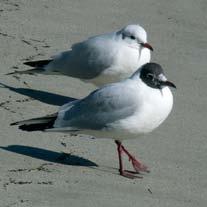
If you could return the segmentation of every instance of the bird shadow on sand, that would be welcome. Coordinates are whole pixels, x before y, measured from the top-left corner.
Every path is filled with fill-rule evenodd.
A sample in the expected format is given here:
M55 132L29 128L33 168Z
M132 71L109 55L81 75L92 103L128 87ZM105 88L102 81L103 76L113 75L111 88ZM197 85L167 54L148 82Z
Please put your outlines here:
M51 162L56 163L67 165L78 166L95 167L99 166L97 164L89 160L82 157L81 157L67 153L57 152L45 149L34 147L22 145L10 145L5 147L1 146L0 145L0 149L15 153L20 154L38 159Z
M57 94L44 91L27 88L18 88L12 87L8 85L1 83L0 82L0 86L16 93L27 96L28 97L32 98L41 102L51 105L61 106L67 103L72 101L77 100L77 99L70 97L65 96Z

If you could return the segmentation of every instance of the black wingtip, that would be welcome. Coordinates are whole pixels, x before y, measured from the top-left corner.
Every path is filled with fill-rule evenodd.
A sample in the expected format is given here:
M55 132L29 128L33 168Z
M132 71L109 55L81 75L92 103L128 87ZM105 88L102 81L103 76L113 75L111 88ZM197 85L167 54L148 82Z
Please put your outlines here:
M18 128L21 130L30 132L33 131L39 131L40 130L38 127L38 129L34 126L36 125L30 125L22 124L24 125L20 125Z
M53 123L54 123L52 120L51 122L42 124L25 124L19 125L18 129L19 128L21 130L29 132L36 131L46 131L44 130L53 128Z
M20 121L11 123L10 126L17 125L18 125L18 128L24 131L45 131L43 130L53 128L54 123L57 117L57 113L53 114L43 117L36 118L28 120Z
M18 125L18 122L14 122L9 124L11 125L10 126Z
M26 62L23 62L23 64L29 66L34 67L35 66L34 62L30 61Z
M27 65L33 67L42 67L46 65L53 60L51 59L47 59L49 60L43 60L33 61L29 61L22 63L25 65Z

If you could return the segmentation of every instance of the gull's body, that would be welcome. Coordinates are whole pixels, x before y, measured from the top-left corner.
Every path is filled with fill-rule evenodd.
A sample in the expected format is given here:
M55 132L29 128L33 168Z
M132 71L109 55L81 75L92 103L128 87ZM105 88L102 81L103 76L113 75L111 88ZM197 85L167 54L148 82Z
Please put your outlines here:
M60 131L69 132L72 130L78 130L78 132L92 135L101 138L112 138L121 140L125 139L136 138L140 135L150 132L161 124L169 114L172 108L173 100L172 94L169 88L165 87L160 90L150 88L140 79L133 77L123 81L108 85L92 93L84 99L67 104L60 108L57 118L55 121L53 130L52 128L47 131ZM150 96L145 95L150 93Z
M147 33L140 25L128 25L122 29L114 32L92 37L82 42L72 45L71 49L67 51L59 53L50 60L46 60L26 62L25 64L36 68L25 71L17 71L17 73L34 73L36 72L46 74L60 74L77 78L90 82L98 86L108 83L119 81L128 77L136 71L142 65L150 61L151 56L150 51L152 48L147 42Z
M160 65L153 63L147 63L138 70L129 78L120 82L107 85L93 92L86 97L80 100L77 100L62 106L57 114L47 117L14 123L20 125L20 129L28 131L38 130L51 131L55 131L67 133L71 131L77 133L84 133L95 136L99 138L114 138L118 147L119 157L122 151L128 153L125 148L121 145L121 141L124 139L136 138L143 134L150 132L159 126L167 117L172 110L173 102L173 97L169 87L175 87L175 85L167 80ZM133 164L133 165L137 171L146 171L146 167L139 163ZM126 175L120 163L120 173L126 177ZM128 155L133 162L138 161L129 154Z

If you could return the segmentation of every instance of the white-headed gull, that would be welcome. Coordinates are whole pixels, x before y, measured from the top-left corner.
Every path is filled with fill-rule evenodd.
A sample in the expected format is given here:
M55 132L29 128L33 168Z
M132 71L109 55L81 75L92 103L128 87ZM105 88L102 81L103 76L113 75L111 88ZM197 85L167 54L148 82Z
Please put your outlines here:
M132 74L142 65L149 62L151 56L150 51L154 50L151 45L147 43L147 34L143 27L139 25L128 25L120 30L113 32L92 37L82 42L77 43L72 46L70 50L62 52L48 60L42 60L25 62L24 64L34 67L34 69L23 71L15 71L14 73L24 74L26 73L31 74L35 73L52 74L60 74L77 78L90 82L98 86L108 83L116 82L129 77Z

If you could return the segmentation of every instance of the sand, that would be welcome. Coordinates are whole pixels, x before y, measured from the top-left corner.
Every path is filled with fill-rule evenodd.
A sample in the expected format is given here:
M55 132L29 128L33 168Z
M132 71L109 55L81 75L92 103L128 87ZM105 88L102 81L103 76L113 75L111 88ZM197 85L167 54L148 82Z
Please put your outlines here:
M185 207L206 206L207 200L207 137L206 133L207 113L207 84L206 80L207 28L207 2L203 0L191 0L173 1L159 0L155 1L145 0L125 0L106 1L86 0L82 1L56 0L0 0L0 7L0 116L0 206L4 207L15 206L55 206L87 207L96 206L124 207L128 206L161 207ZM17 70L23 70L28 68L21 63L26 60L44 59L70 47L70 45L87 37L120 28L129 23L140 23L148 32L148 40L155 50L151 58L163 66L169 79L176 83L178 89L173 91L175 101L173 111L165 123L152 133L140 139L125 142L126 147L150 167L151 173L143 175L143 179L129 180L118 175L118 163L115 144L109 139L100 140L77 136L67 136L63 134L36 132L32 133L24 132L10 126L10 122L41 116L56 111L60 105L74 98L85 97L95 86L68 77L36 75L7 76L4 74Z

